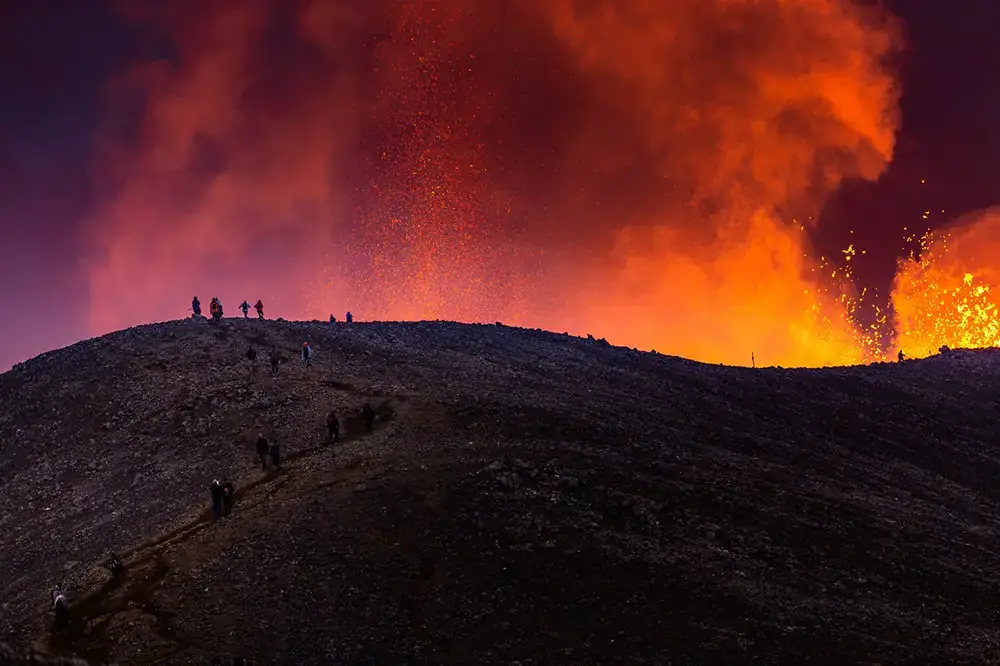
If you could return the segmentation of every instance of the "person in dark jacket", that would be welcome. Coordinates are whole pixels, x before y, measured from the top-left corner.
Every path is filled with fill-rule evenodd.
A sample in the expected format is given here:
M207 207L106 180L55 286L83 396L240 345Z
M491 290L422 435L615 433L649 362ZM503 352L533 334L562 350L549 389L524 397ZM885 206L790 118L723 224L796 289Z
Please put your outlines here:
M362 417L367 431L372 432L376 415L369 403L366 402L362 410Z
M280 361L280 356L276 348L272 348L269 355L269 359L272 371L272 375L277 375L279 367Z
M223 497L222 485L218 479L211 481L210 490L212 506L212 519L217 520L220 518L222 509L222 495Z
M246 358L248 359L250 367L252 373L256 373L256 362L258 354L257 353L253 346L250 346L246 353Z
M55 625L57 630L62 631L69 624L69 607L67 597L61 588L57 587L53 592L53 607L55 618Z
M109 561L107 566L112 576L115 578L119 577L122 572L124 567L122 561L112 552L110 555Z
M261 433L256 442L256 452L260 460L263 469L267 470L267 460L269 453L269 446L268 441Z
M221 484L222 494L222 513L223 517L228 517L231 512L233 504L235 490L233 482L225 481Z
M272 440L269 444L269 450L271 461L273 465L276 469L280 469L280 448L278 442Z
M244 319L248 319L248 311L250 307L247 301L245 300L240 304L239 309L244 313Z
M346 323L352 323L353 321L353 316L352 314L349 310L346 314L345 319Z
M264 315L263 311L264 307L262 302L263 301L259 299L254 307L258 315L258 319L262 320L264 319Z
M306 368L311 367L311 348L308 342L304 342L301 353L301 358Z
M332 442L339 442L340 438L340 424L335 411L330 411L327 417L328 440Z
M192 310L194 314L199 316L202 315L200 302L197 296L195 296L192 301Z

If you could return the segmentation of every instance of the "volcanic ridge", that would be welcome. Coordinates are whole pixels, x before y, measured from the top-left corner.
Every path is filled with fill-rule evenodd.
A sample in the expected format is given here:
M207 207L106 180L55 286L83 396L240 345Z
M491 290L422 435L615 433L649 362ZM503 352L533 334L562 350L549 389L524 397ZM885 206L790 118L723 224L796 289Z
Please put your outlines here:
M919 361L822 370L715 366L537 330L441 322L340 324L226 319L216 325L200 318L132 328L37 357L0 376L0 630L7 643L0 660L30 651L97 664L196 664L239 655L260 664L445 664L1000 663L998 640L1000 461L995 411L1000 392L1000 352L957 350ZM237 485L233 515L212 522L207 486L223 476ZM74 615L63 633L52 630L50 592L64 584ZM282 469L262 469L252 447L259 433L281 443ZM326 444L325 418L331 408L341 416L343 441ZM123 558L125 573L114 579L102 565L111 550ZM273 377L265 359L274 347L286 360ZM378 415L370 433L359 416L366 402ZM312 368L297 358L304 341L314 349ZM262 356L254 373L244 353L251 344Z

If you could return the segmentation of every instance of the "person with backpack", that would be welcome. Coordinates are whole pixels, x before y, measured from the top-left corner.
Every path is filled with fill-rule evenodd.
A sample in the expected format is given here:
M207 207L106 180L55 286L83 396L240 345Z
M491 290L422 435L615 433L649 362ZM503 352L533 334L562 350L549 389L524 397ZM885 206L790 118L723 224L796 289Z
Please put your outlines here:
M201 305L199 300L197 296L195 296L192 301L192 310L194 315L201 316L202 313L201 309Z
M256 373L256 368L257 352L252 345L248 349L246 353L246 358L248 359L250 367L252 373Z
M221 302L218 298L213 298L210 305L210 313L213 320L217 322L220 321L223 315L223 308Z
M247 301L245 299L240 305L239 307L242 311L245 319L248 319L248 311L250 307Z
M258 319L262 320L264 319L263 306L262 300L259 299L254 307L256 310L258 315Z

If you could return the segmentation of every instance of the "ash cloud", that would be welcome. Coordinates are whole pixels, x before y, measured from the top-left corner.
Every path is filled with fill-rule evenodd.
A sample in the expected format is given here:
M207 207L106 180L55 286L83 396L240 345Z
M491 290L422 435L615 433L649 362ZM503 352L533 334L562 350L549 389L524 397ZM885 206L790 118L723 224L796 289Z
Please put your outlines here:
M803 308L826 311L832 306L800 297L815 286L793 214L809 215L845 177L876 178L892 157L898 90L885 64L900 42L890 16L840 0L704 0L666 3L553 0L500 3L420 0L317 2L215 2L127 5L129 18L166 47L169 56L136 63L109 86L109 116L97 175L104 183L104 205L92 224L96 261L90 275L93 332L178 314L192 295L271 299L275 315L321 317L350 308L368 318L435 317L520 323L599 334L606 328L615 342L731 361L722 350L734 340L768 341L776 358L799 359L802 344L826 333L802 334ZM746 317L746 269L759 276L758 312ZM834 322L836 344L848 345L849 330ZM779 319L800 323L774 330Z

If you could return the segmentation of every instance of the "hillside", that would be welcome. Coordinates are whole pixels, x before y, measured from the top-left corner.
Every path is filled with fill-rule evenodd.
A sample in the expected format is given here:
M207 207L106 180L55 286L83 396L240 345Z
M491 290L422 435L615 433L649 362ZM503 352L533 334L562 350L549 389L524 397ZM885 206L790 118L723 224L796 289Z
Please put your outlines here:
M189 320L134 328L43 355L0 376L0 600L0 631L14 647L121 664L196 664L216 655L254 656L259 664L883 663L998 663L1000 445L995 411L1000 392L1000 353L960 351L922 361L828 370L747 369L712 366L541 331L444 323L342 324ZM64 581L78 619L62 638L50 635L50 590ZM213 524L209 512L209 481L225 476L238 486L234 515ZM258 431L278 439L288 460L280 471L262 471L252 449ZM325 446L325 413L333 407L345 420L345 442ZM123 557L127 573L114 581L101 565L110 548ZM288 361L273 378L263 357L275 344ZM358 415L366 400L379 412L375 430L367 434ZM307 339L314 349L314 367L302 368L297 352ZM252 374L243 353L252 342L262 354Z

